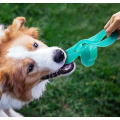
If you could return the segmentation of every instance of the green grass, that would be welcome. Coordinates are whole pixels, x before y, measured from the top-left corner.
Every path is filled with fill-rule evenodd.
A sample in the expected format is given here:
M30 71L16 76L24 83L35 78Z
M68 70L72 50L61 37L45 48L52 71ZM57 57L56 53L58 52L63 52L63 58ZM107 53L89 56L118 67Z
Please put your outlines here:
M70 76L52 79L50 84L47 85L47 89L44 95L40 99L30 103L30 104L18 111L25 116L85 116L83 117L90 116L120 116L120 41L116 41L113 45L105 48L98 48L98 56L96 60L94 65L90 67L86 67L82 65L79 58L75 61L77 66L75 72ZM16 16L22 16L26 17L27 23L26 21L26 26L34 26L40 28L40 40L45 41L43 42L49 46L58 46L66 49L70 47L80 40L86 38L88 38L94 35L103 29L105 25L112 15L120 10L120 4L0 4L0 23L4 23L5 25L9 25Z

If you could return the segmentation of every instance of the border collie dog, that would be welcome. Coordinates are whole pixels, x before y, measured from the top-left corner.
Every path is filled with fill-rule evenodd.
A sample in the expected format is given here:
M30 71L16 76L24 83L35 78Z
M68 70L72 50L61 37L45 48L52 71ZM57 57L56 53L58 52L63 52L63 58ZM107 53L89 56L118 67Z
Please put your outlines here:
M45 91L46 85L49 82L48 79L55 77L68 75L72 73L75 69L75 65L76 64L72 63L65 65L66 55L66 54L61 48L53 46L54 47L49 47L39 40L38 39L38 28L36 28L32 27L28 28L24 26L25 21L26 21L24 17L16 17L18 18L14 19L12 25L8 26L5 30L3 25L0 25L0 116L2 117L6 117L23 116L13 110L14 109L19 109L26 104L42 96L43 92Z

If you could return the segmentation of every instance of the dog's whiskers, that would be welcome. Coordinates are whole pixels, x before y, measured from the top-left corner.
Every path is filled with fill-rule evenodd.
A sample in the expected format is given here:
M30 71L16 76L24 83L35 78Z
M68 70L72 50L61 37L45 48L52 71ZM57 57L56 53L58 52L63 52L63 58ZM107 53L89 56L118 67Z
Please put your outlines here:
M62 45L62 41L64 40L62 40L59 45L59 47L61 47L62 48L67 42L68 44L68 40L64 43Z

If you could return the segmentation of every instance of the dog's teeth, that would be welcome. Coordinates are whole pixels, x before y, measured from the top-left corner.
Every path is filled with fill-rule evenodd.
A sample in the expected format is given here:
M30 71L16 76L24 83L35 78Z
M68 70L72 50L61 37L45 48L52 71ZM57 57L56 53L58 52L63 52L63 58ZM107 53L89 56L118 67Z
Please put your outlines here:
M69 66L64 69L65 70L71 69L70 68L71 66Z

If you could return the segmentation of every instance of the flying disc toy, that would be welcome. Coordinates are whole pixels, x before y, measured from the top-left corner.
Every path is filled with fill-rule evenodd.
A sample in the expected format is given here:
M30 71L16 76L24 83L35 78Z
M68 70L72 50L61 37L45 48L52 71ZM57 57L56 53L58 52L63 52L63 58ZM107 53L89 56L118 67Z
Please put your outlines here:
M106 47L114 43L117 39L119 35L118 30L114 31L109 37L103 40L101 40L105 37L106 33L104 28L103 30L99 32L99 33L92 37L88 39L85 39L81 40L73 46L65 51L67 55L66 64L68 64L72 62L79 56L81 57L81 61L83 65L88 66L92 66L95 62L96 57L97 59L97 47Z

